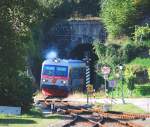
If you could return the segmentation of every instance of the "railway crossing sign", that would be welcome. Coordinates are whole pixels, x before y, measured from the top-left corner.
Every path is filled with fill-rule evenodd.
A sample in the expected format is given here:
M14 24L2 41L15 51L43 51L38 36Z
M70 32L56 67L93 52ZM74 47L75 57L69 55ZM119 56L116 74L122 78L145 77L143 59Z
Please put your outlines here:
M114 80L110 80L109 83L109 87L114 88L116 83L116 81Z
M108 79L108 75L106 74L104 75L103 76L105 80Z
M101 69L102 74L104 75L105 83L105 95L107 95L107 92L106 81L108 78L108 76L110 72L110 67L105 66L104 65Z
M110 67L105 66L101 68L101 70L102 74L107 75L110 73Z
M86 66L86 85L90 84L90 67L88 66Z
M88 93L92 93L93 91L93 85L89 84L85 87L87 87L87 91Z

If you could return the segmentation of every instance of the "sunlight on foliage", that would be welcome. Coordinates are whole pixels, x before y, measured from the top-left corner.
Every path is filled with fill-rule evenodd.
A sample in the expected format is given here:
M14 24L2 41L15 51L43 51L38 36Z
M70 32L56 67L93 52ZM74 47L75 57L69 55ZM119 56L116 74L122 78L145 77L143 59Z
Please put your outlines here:
M134 39L135 42L138 43L142 43L143 40L146 40L150 38L150 27L147 23L146 26L135 26Z
M129 27L130 26L134 23L133 22L132 20L135 14L135 10L136 11L131 0L122 0L118 2L118 0L103 0L101 8L102 8L101 15L103 23L104 23L107 30L109 34L109 36L114 37L122 35L127 31L128 31Z

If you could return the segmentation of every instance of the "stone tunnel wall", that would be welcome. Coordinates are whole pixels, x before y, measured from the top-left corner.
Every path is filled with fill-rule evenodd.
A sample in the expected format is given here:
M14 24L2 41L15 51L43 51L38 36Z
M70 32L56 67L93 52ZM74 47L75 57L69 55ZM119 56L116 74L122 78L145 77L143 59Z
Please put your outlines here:
M91 43L95 40L100 40L98 41L104 42L106 37L106 33L102 24L99 18L95 19L71 19L63 21L57 23L51 28L50 29L48 33L48 39L47 39L49 47L54 47L58 49L59 49L59 56L67 57L67 53L68 55L71 50L72 50L79 44Z

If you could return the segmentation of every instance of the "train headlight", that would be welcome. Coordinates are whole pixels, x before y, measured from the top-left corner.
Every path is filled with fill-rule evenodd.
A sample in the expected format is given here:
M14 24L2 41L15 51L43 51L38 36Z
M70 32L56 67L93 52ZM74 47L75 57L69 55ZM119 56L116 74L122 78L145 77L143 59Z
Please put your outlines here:
M60 62L60 59L56 58L55 59L54 57L53 62L58 63Z
M53 60L55 61L53 62L58 63L58 60L56 59Z
M67 83L64 79L62 82L61 80L62 84L66 84Z
M42 79L43 82L48 82L48 80L46 79Z

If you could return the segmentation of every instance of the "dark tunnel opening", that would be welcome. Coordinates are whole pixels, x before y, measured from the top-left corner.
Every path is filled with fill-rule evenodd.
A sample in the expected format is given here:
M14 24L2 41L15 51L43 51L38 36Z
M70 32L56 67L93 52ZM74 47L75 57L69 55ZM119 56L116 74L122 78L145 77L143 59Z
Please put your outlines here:
M93 45L89 43L84 43L86 44L79 44L70 52L69 57L73 59L78 59L83 60L86 56L90 58L91 59L89 63L90 69L90 82L91 84L95 84L96 78L95 65L98 58L94 52L93 47Z
M85 43L83 44L79 44L75 47L69 52L68 53L66 58L64 57L63 59L75 59L82 60L87 56L91 59L89 64L90 68L90 82L91 84L95 84L96 82L96 78L95 65L98 58L97 58L96 54L95 54L93 49L93 45L89 43ZM39 88L40 80L41 69L42 63L45 60L40 58L40 57L36 58L33 58L33 66L30 68L32 68L32 72L35 78L36 84L37 84L36 88Z

